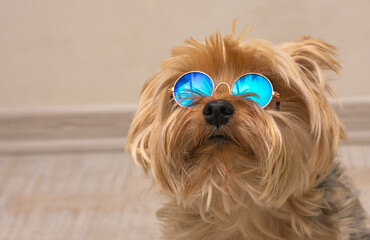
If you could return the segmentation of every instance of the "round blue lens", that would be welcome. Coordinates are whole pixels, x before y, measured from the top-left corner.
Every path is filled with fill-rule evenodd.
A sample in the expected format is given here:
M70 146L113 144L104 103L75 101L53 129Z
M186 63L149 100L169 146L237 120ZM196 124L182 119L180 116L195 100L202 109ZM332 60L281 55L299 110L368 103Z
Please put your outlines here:
M181 106L186 107L192 107L195 100L202 96L211 96L213 89L213 83L211 79L206 74L199 72L190 72L180 77L176 82L174 86L174 96L176 100Z
M234 84L232 88L232 95L241 95L250 94L252 95L243 96L243 98L252 100L258 104L262 108L266 106L270 101L272 97L273 93L271 84L268 79L267 79L261 75L255 74L248 74L239 78Z

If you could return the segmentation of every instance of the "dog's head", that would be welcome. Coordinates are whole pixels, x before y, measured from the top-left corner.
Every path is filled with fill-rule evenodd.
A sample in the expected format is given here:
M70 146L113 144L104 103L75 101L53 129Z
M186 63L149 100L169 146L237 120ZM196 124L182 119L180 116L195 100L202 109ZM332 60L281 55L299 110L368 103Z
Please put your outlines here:
M187 45L173 49L172 56L163 63L160 71L149 78L143 87L139 107L130 129L127 144L136 162L146 170L151 169L156 181L163 191L174 196L181 205L192 205L195 201L207 209L219 201L227 212L232 204L242 204L240 200L249 199L262 207L274 208L282 206L290 196L298 196L327 174L337 149L339 139L345 135L340 123L324 94L334 94L326 81L326 75L331 72L338 73L340 64L335 60L336 52L334 47L320 40L304 37L298 41L277 46L260 39L243 40L233 34L223 37L218 33L201 42L191 39L186 41ZM231 94L230 90L236 79L248 73L256 73L265 76L271 83L275 92L280 94L280 109L277 108L277 98L273 98L264 109L251 99ZM183 107L178 103L169 89L173 88L177 80L185 74L194 71L205 73L215 84L211 95L198 94L194 97L192 107Z

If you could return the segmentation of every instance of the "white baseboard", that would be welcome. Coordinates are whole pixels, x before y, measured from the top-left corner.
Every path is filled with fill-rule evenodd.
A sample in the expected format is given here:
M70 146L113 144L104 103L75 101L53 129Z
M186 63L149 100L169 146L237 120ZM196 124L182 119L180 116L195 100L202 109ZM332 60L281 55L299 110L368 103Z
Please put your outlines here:
M138 106L136 105L123 105L121 106L103 106L81 107L55 108L24 110L0 110L0 154L24 153L86 151L124 151L125 139L132 119ZM343 105L341 111L336 103L333 104L346 129L350 143L370 143L370 98L343 98L339 100Z
M136 105L123 105L121 106L111 106L71 107L18 110L0 110L0 153L25 153L48 152L81 151L112 151L110 150L124 151L125 147L125 139L132 119L138 106Z
M345 128L348 138L348 143L361 144L366 144L370 143L370 97L360 97L354 98L349 97L345 98L339 98L339 106L336 102L332 101L331 102Z

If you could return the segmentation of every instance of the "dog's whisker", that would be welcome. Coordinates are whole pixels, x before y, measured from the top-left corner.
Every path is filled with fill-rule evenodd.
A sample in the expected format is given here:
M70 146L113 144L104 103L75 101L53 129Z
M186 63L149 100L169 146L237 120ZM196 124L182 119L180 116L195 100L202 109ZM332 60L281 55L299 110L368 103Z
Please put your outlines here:
M200 164L195 161L197 160L191 160L191 162L195 164L201 168L209 172L209 173L213 174L213 172L209 169L200 165Z
M185 171L185 173L189 178L189 174L184 167L182 167L183 171L184 173Z

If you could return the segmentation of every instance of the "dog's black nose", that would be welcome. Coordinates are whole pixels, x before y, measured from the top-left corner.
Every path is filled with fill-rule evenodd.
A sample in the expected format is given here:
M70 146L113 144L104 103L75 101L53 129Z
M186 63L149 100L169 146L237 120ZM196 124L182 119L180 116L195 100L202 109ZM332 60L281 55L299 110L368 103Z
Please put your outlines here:
M218 127L227 123L229 119L234 112L234 108L229 102L221 100L215 100L217 101L212 101L206 104L203 110L203 114L205 119L208 124Z

